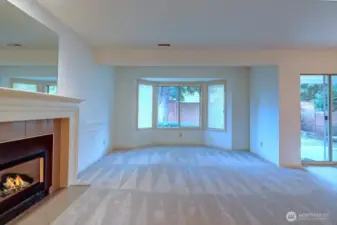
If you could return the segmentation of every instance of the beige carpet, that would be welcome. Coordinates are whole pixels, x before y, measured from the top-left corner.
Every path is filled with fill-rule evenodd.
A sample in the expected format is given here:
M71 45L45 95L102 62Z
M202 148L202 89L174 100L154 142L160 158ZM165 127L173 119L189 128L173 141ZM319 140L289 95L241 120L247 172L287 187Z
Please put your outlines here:
M88 190L88 187L82 186L73 186L67 189L63 189L49 196L42 201L35 205L13 220L7 225L45 225L50 224L57 219L60 214L66 210L70 205L84 193Z
M296 213L298 219L291 224L337 224L337 193L326 183L305 171L279 168L268 163L248 152L234 151L226 151L209 148L187 147L172 147L162 148L157 147L145 149L119 152L109 155L82 174L79 180L83 183L92 183L91 187L54 221L52 225L190 225L215 224L232 225L278 225L289 224L286 218L287 212L292 211ZM304 218L299 218L304 213L324 213L325 218Z

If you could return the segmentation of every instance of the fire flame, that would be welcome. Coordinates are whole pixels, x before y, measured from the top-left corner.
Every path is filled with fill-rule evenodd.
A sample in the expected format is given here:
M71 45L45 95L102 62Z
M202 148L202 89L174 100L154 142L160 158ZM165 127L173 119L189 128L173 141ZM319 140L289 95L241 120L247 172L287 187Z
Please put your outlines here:
M18 175L17 174L16 178L7 177L6 182L4 185L7 189L20 189L26 186L28 184Z

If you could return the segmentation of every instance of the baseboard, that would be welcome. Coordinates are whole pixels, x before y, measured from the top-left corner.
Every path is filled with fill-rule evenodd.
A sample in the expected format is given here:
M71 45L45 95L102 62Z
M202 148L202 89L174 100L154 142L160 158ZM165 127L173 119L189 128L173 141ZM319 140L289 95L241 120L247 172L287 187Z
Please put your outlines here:
M241 151L245 151L250 152L250 149L248 148L226 148L221 146L215 145L204 144L203 146L206 147L214 148L222 150L226 150Z
M91 163L83 169L82 170L78 172L77 177L77 178L79 177L88 169L93 165L97 163L102 160L105 156L109 154L112 150L106 152L96 160L95 161Z
M283 168L295 169L299 169L304 170L304 167L302 165L292 164L280 164L279 166Z
M201 146L203 147L205 145L188 144L161 144L158 143L154 144L143 145L133 146L114 146L112 150L113 151L131 150L137 149L141 149L153 147L165 146L169 147L170 146Z
M243 151L250 152L250 149L248 148L234 148L231 150L239 151Z
M186 145L186 147L190 146L197 147L202 147L206 146L202 144L188 143L179 143L175 144L169 143L154 143L151 145L155 147L162 146L171 146L175 147L174 146L178 147L181 146L185 147Z
M148 144L150 145L145 145L129 146L115 146L113 147L111 152L125 150L143 149L144 148L152 147L155 145Z
M226 148L219 146L215 145L197 144L193 143L189 144L188 143L178 144L159 143L155 143L153 144L144 145L132 146L115 146L112 148L112 152L113 151L130 150L147 148L152 147L158 147L162 146L167 147L173 146L172 147L184 146L182 147L203 147L214 148L222 150L226 150L245 151L251 151L247 148L248 149L238 149Z

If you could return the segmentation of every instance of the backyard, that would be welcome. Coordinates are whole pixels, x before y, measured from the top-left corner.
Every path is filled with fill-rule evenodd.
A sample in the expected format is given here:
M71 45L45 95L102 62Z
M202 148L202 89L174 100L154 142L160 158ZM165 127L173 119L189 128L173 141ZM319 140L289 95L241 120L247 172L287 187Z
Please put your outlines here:
M327 76L323 75L305 75L301 77L301 158L305 161L330 161L329 146L329 136L331 137L333 159L336 159L337 153L337 84L336 80L332 76L331 95L331 118L329 118L329 86L328 84L329 80ZM331 135L329 135L329 125L331 119Z

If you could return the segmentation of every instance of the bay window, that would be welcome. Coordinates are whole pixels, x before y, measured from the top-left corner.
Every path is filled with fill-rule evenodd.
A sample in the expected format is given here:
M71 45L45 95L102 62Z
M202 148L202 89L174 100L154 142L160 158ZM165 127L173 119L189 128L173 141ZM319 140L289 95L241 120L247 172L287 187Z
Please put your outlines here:
M214 83L207 82L189 83L164 83L145 81L138 81L138 99L137 129L144 129L156 128L163 129L175 129L180 128L185 129L202 128L204 127L210 129L225 130L225 81ZM203 97L203 90L207 91L207 95ZM202 112L206 112L203 116Z

